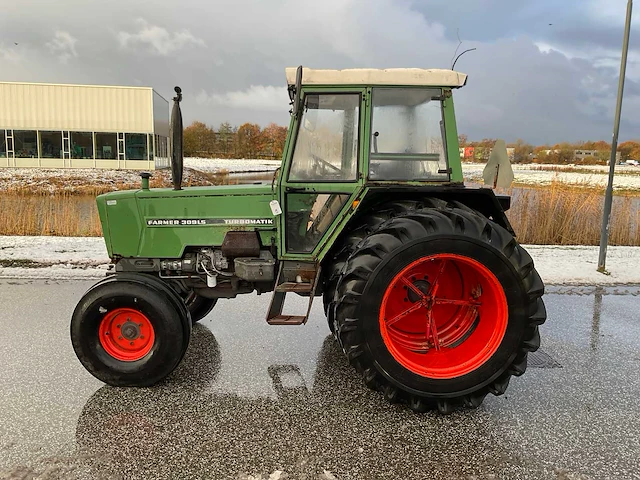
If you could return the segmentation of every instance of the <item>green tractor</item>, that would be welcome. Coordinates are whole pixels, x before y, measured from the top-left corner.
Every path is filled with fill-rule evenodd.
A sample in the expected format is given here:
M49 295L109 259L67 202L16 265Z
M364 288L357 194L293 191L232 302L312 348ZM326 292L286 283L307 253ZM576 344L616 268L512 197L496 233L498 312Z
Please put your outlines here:
M463 182L452 91L465 85L468 76L451 70L395 69L314 70L300 67L286 70L291 106L291 121L281 167L271 183L182 188L182 125L179 88L172 111L172 149L173 189L149 189L148 174L143 174L140 190L113 192L96 198L108 253L114 265L112 272L86 292L73 313L70 336L78 358L92 375L113 386L153 386L178 366L189 344L192 324L208 314L219 298L235 298L238 294L274 292L265 320L271 325L305 325L315 296L322 296L329 327L346 356L370 387L382 391L387 400L406 402L415 412L436 408L443 412L480 405L487 394L504 394L511 376L525 373L528 352L536 351L540 342L538 326L545 321L544 286L528 253L517 243L506 214L511 198L497 195L490 188L469 188ZM283 313L286 293L295 293L310 299L304 311Z

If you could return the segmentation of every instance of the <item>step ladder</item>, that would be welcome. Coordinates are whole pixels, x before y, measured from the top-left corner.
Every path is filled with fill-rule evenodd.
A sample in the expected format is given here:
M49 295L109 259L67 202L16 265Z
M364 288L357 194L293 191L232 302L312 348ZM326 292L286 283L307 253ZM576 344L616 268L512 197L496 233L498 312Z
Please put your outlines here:
M266 320L269 325L297 325L306 324L310 312L320 276L320 267L314 263L293 261L281 261L275 287ZM303 294L309 294L309 301L307 310L305 315L288 315L282 313L287 292Z

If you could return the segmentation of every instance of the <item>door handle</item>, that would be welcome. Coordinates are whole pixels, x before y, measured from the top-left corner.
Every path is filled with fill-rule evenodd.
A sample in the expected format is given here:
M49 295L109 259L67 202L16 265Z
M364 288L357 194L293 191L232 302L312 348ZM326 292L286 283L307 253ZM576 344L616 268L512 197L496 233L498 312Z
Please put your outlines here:
M305 187L290 187L288 186L284 188L287 193L294 192L304 192L308 189Z

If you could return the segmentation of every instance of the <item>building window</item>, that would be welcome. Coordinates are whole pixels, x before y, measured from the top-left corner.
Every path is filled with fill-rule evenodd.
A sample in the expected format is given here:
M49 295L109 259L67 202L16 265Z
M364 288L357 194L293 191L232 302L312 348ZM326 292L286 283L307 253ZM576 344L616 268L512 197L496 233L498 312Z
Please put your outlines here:
M22 131L14 130L14 136L15 156L22 158L38 158L37 131Z
M154 147L154 136L151 134L148 135L149 153L149 159L152 160L154 159L155 148Z
M5 130L0 130L0 158L6 158L7 156L7 150L6 139Z
M116 159L117 151L117 133L95 133L96 141L96 158L101 159Z
M63 158L62 151L62 133L59 131L39 131L40 149L40 154L42 158Z
M147 134L142 134L129 133L125 134L126 156L126 160L147 160Z
M90 132L71 132L71 157L77 159L93 159L93 134Z
M156 150L157 148L156 156L159 158L163 159L168 158L167 147L167 137L159 136L161 135L156 135Z

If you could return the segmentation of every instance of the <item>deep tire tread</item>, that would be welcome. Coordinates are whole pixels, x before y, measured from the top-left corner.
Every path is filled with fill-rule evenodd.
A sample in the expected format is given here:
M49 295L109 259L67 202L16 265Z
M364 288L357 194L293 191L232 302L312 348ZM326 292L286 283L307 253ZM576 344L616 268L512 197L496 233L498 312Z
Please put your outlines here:
M437 199L426 199L421 202L396 202L378 210L376 222L388 216L358 242L349 242L350 247L341 250L342 257L337 260L340 265L337 281L335 271L331 281L331 290L324 293L332 296L332 319L335 324L335 334L348 357L349 363L362 373L366 384L372 388L381 390L389 401L405 401L413 411L422 412L436 407L441 413L449 413L459 407L474 408L479 406L488 393L501 396L508 386L511 376L520 376L526 371L527 353L537 350L541 341L538 328L546 319L546 311L541 298L544 293L544 286L530 256L516 241L510 233L472 209L457 202L448 203ZM512 362L497 379L473 392L462 397L433 399L397 389L376 369L373 360L363 344L364 340L357 326L357 312L358 304L370 276L385 256L401 246L413 240L436 233L461 234L481 241L489 248L499 250L511 263L520 278L529 301L527 326Z
M425 206L442 205L442 201L435 199L428 199L427 203L410 200L405 200L390 202L360 217L349 234L340 240L328 257L332 259L330 263L323 268L323 303L325 312L331 332L335 335L334 308L338 300L336 289L347 260L358 247L369 235L377 230L379 226L390 219ZM374 251L369 253L376 256L387 252Z

